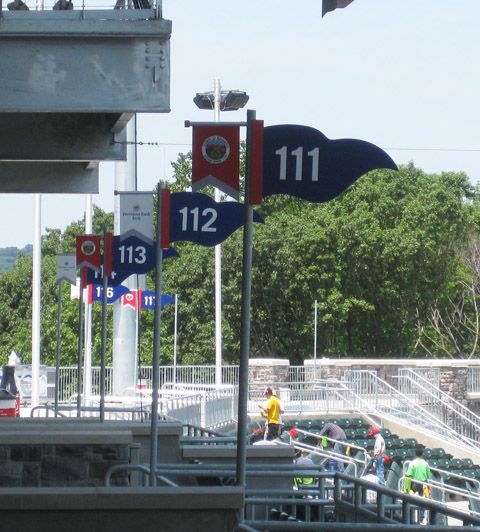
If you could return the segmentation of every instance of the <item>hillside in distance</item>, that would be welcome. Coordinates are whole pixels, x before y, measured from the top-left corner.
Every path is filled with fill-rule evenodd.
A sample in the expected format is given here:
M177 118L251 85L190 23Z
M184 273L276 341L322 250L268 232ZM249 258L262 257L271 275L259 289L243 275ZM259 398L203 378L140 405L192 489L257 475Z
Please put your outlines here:
M8 247L0 248L0 271L3 271L13 269L15 263L19 254L30 255L32 254L33 247L30 243L24 247L25 248L20 249L16 247Z

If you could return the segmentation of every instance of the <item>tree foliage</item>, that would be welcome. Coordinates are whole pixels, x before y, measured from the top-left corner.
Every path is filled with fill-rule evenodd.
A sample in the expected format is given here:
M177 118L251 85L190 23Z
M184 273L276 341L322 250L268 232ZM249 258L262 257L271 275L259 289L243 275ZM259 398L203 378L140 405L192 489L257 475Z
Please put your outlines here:
M377 170L365 175L341 196L326 204L314 204L283 196L269 197L259 209L266 223L254 225L251 324L251 356L281 356L297 364L313 355L313 302L318 301L317 356L477 356L479 323L477 312L480 281L478 264L466 250L479 240L479 195L463 173L427 174L410 164L395 171ZM178 362L184 364L213 363L215 350L214 249L183 242L175 244L181 258L165 260L163 274L164 292L178 297ZM0 345L6 356L11 349L17 350L24 361L29 361L31 349L31 257L20 255L13 269L0 274ZM63 232L50 228L42 240L42 362L52 364L55 358L58 287L55 281L57 253L74 253L76 236L84 231L83 221L75 221ZM240 229L222 244L222 263L223 357L226 362L236 362L239 357L242 254L242 233ZM78 316L78 301L69 299L70 288L63 284L62 365L76 364ZM173 362L174 308L169 304L162 314L161 363ZM140 316L141 363L151 364L153 340L153 313L144 311ZM191 155L180 155L174 166L175 180L171 187L175 191L188 190L191 180ZM100 305L95 305L93 313L93 355L95 364L100 357ZM102 233L104 227L113 228L113 215L94 208L94 232ZM110 307L107 358L111 356L111 313ZM152 273L147 280L149 289L154 289Z

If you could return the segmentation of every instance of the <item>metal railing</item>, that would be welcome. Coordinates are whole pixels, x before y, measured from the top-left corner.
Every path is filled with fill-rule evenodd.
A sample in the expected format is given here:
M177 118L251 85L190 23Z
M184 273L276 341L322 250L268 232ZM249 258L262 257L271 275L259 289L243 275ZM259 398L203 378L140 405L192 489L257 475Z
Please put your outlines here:
M451 441L478 450L480 445L458 432L442 419L431 412L423 405L417 404L415 394L405 395L381 379L375 374L367 370L350 370L345 372L346 384L364 404L368 405L371 412L381 416L386 415L395 417L404 422L423 430L427 430Z
M59 13L61 10L63 13L68 12L91 10L102 11L102 16L108 19L108 11L113 11L120 16L114 18L122 18L121 11L134 10L144 13L137 18L152 18L156 13L156 18L161 18L161 0L116 0L108 2L107 0L72 0L72 7L66 7L54 12ZM21 0L29 9L20 9L20 11L30 11L36 13L46 11L52 11L57 0L43 0L41 5L35 0ZM8 5L13 0L3 0L0 4L0 10L8 10ZM65 19L65 15L60 15L61 19ZM65 6L70 5L65 2ZM150 14L147 17L146 13Z
M406 396L413 398L416 402L433 415L458 433L473 446L480 449L479 441L480 439L480 417L450 395L444 392L428 378L430 375L421 375L416 369L404 368L400 368L398 375L398 390Z

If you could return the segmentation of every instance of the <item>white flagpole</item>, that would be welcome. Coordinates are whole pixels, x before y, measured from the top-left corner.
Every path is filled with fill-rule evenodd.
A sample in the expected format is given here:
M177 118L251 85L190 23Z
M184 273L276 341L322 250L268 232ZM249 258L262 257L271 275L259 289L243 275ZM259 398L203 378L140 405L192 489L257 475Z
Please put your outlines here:
M41 296L41 194L34 194L34 232L33 255L32 290L32 381L31 404L32 408L39 405L40 356L40 330L41 310L40 306Z
M88 304L87 292L88 288L85 288L84 297L85 304L84 311L84 370L83 387L84 397L88 401L92 394L92 304ZM93 212L92 195L88 193L85 197L85 234L93 234Z
M174 382L174 384L176 383L176 379L177 357L177 314L178 310L177 301L177 294L175 294L174 303L174 352L173 356L174 374L173 378Z

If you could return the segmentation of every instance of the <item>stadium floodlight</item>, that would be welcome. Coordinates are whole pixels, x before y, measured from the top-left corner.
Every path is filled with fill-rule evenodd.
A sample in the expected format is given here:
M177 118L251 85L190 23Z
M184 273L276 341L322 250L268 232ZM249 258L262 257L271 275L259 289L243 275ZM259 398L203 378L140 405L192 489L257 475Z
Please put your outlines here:
M244 107L248 101L249 97L246 92L237 90L222 90L220 93L220 98L219 111L235 111ZM214 91L209 91L211 92L197 93L193 100L197 107L204 110L215 110L215 95Z

